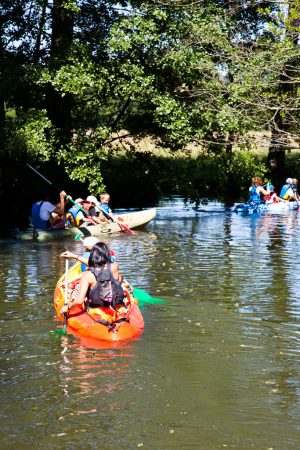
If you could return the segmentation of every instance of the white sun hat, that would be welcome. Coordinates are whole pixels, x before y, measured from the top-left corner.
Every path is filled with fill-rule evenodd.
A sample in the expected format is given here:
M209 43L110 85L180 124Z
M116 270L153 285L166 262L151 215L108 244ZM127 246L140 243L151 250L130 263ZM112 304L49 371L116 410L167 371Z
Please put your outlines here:
M83 243L84 246L87 247L92 247L99 242L99 239L95 237L91 236L84 238Z
M92 195L89 195L86 200L90 202L95 204L96 206L98 203L98 201L96 197Z
M96 210L98 212L100 212L99 203L99 202L95 196L91 195L87 197L87 201L88 201L95 204Z

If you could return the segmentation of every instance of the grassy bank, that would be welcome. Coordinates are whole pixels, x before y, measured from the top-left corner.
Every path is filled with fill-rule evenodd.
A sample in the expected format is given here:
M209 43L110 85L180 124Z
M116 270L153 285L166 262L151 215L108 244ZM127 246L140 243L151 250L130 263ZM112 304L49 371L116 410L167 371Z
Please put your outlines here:
M139 204L157 197L157 195L168 195L177 194L197 201L203 197L225 199L247 198L249 185L253 176L260 176L265 180L270 180L275 184L278 192L282 183L287 176L300 178L300 150L297 143L290 139L289 143L293 149L286 152L286 172L278 181L267 169L267 158L271 135L267 132L253 132L241 137L240 147L234 146L232 162L228 163L228 155L220 150L215 150L209 153L199 146L192 144L188 145L184 150L173 151L165 147L160 139L149 135L131 137L127 131L123 130L115 136L114 144L108 149L109 160L102 171L107 189L112 192L114 198L119 198L121 193L121 200L127 203L133 200Z

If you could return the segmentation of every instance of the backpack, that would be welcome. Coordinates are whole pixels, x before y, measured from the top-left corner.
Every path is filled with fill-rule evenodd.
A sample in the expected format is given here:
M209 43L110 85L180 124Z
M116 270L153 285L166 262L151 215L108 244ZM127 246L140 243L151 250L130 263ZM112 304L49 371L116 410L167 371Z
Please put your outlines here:
M124 296L124 292L122 287L120 283L115 279L113 275L109 264L105 265L103 269L90 269L96 278L97 282L96 286L93 288L88 290L87 296L88 298L88 305L91 307L106 307L110 306L114 307L119 304L123 303Z

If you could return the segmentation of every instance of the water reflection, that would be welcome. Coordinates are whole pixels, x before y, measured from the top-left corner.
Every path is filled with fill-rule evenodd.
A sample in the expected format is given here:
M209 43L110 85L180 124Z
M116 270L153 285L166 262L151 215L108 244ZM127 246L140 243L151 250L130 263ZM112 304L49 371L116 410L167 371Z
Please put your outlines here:
M128 342L118 343L108 343L89 338L82 338L78 337L75 342L72 336L63 336L61 339L62 352L61 350L62 360L60 366L62 380L61 384L64 396L69 396L70 386L76 386L77 391L80 392L81 398L88 398L103 392L108 393L121 390L124 380L128 377L129 359L136 357L132 344Z

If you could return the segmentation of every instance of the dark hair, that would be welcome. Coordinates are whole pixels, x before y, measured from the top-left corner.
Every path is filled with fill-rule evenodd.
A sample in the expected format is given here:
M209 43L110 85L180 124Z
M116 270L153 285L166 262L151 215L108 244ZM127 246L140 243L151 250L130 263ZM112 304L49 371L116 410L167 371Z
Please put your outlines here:
M260 177L254 177L253 179L252 177L252 181L251 179L253 185L257 184L258 186L262 186L263 182L262 184L262 181Z
M97 243L92 247L91 252L89 256L88 263L89 267L98 268L103 266L106 264L111 262L111 257L109 247L104 242L101 242Z

